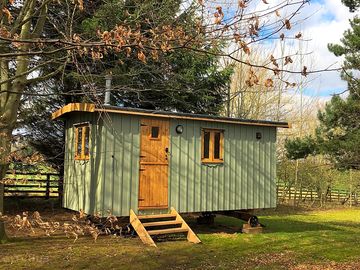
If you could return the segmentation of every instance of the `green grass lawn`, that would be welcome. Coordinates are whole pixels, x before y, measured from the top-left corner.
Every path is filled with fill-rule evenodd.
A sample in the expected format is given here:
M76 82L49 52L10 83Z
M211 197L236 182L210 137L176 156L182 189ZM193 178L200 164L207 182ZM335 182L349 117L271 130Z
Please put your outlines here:
M211 226L201 225L195 225L194 220L189 218L189 223L202 241L202 244L192 244L185 241L177 241L157 242L158 248L145 247L138 238L125 238L106 236L100 237L95 244L91 237L81 237L74 244L71 239L61 236L35 238L31 237L24 237L16 238L6 244L0 245L0 269L360 269L360 209L343 209L339 210L312 211L284 214L280 214L275 211L267 211L265 215L260 216L260 222L266 225L264 234L250 235L238 233L243 223L237 219L220 216L215 219L215 224Z

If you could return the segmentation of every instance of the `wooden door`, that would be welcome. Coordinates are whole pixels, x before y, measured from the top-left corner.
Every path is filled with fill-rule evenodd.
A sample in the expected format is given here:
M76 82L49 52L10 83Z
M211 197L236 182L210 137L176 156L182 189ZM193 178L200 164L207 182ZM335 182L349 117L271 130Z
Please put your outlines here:
M169 122L166 120L160 120L147 118L141 119L141 132L140 155L140 169L139 190L138 205L139 209L157 209L168 208L168 163L169 141Z

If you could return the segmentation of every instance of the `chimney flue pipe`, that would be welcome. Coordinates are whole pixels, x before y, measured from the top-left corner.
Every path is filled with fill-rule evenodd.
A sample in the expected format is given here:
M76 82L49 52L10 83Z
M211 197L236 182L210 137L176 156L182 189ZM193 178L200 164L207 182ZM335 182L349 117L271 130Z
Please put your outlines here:
M104 105L110 105L111 93L112 74L109 74L105 76L106 83L105 88L105 96Z

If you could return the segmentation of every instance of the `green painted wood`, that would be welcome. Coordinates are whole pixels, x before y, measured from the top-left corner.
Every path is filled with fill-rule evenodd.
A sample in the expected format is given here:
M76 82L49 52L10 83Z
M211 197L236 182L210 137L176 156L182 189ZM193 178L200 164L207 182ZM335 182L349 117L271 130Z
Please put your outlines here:
M169 204L180 212L195 212L263 208L276 207L276 184L275 180L276 166L275 142L276 138L276 127L257 127L199 121L172 119L170 125L169 186L168 192ZM127 216L130 208L137 212L138 204L140 136L140 116L120 115L121 114L71 113L66 122L66 130L64 200L64 207L75 210L83 209L90 214L97 212L106 216L108 211L117 216ZM206 165L201 163L201 128L216 128L224 130L224 164L218 165ZM87 121L91 122L90 161L74 161L74 124ZM184 126L184 134L176 134L175 127L179 124ZM141 213L166 213L166 210L141 211ZM255 138L256 132L261 132L263 137L260 141Z
M127 216L130 208L137 208L139 152L140 139L139 134L139 117L134 117L114 115L113 114L103 115L88 113L72 113L66 122L66 145L65 149L64 188L64 200L63 207L78 211L82 209L88 214L99 213L106 216L108 211L119 216ZM74 129L73 125L82 122L91 122L91 136L90 145L91 153L89 161L80 161L74 160Z
M172 120L170 125L171 143L171 153L169 183L169 205L173 206L180 212L195 212L225 210L265 208L273 207L276 202L275 191L275 171L276 167L275 150L275 137L276 129L272 127L256 127L196 121L186 120ZM201 128L217 128L225 130L224 137L224 165L209 165L201 164L200 147ZM175 127L178 123L184 126L184 133L180 135L175 133ZM262 132L262 140L256 140L256 132ZM191 164L197 169L193 171ZM195 137L197 142L192 142Z

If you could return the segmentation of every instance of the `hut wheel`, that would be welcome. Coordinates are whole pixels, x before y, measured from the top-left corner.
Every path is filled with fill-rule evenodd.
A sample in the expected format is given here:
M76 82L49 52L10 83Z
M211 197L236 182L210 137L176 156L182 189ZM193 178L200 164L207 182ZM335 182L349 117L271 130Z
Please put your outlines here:
M248 221L248 224L252 227L257 227L259 225L259 221L257 217L258 216L251 216Z

